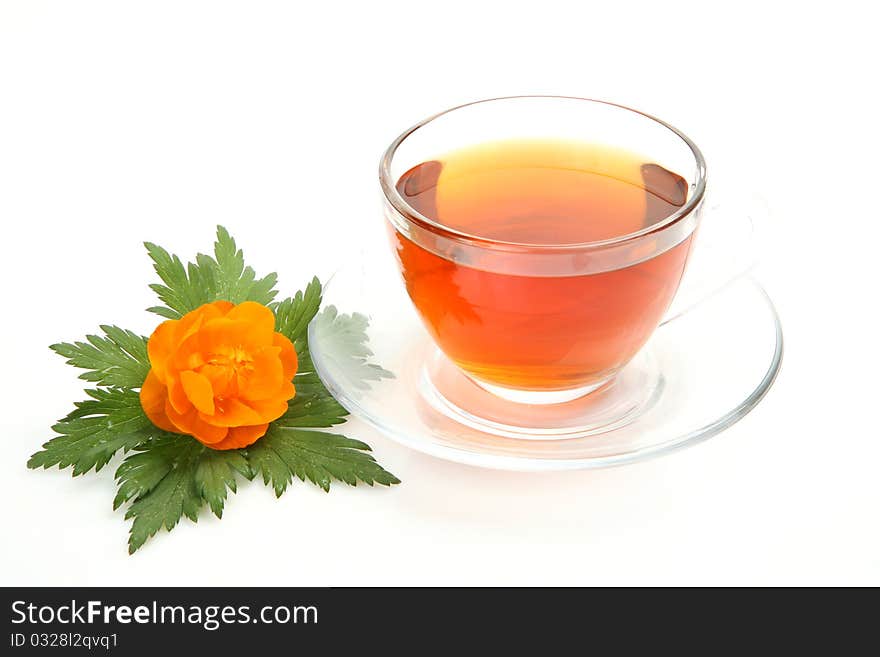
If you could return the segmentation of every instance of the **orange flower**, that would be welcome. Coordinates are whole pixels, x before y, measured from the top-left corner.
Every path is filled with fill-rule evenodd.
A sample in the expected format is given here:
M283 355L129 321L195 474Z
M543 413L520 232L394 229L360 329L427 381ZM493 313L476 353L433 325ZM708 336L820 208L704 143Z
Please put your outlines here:
M297 356L291 340L274 330L276 320L271 310L255 301L235 305L227 301L215 301L189 312L180 319L162 322L148 340L148 353L152 368L140 391L141 404L148 418L161 429L192 436L212 449L234 449L250 445L265 434L269 423L284 414L296 392L292 380L297 368Z

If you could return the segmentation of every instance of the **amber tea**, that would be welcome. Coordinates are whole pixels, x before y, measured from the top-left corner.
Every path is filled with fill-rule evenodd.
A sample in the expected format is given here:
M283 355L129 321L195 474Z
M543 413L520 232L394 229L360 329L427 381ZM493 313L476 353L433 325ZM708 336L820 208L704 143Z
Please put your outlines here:
M482 265L479 257L464 259L428 250L389 225L408 293L433 338L448 357L478 381L508 388L541 391L565 390L602 383L610 378L636 354L657 327L678 286L690 248L691 237L666 250L625 267L597 273L578 273L578 262L561 275L511 273ZM527 253L529 248L582 244L627 236L666 219L687 202L688 184L683 177L632 153L604 146L568 142L527 140L490 143L466 148L411 168L397 182L397 191L414 210L447 229L492 242L518 245Z

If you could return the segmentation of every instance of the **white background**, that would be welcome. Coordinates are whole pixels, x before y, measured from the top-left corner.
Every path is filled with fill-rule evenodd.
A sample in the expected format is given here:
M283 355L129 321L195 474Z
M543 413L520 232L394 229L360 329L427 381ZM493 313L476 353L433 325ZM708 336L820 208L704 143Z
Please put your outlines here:
M0 221L2 225L0 352L0 490L3 508L0 583L125 585L598 584L880 584L880 432L877 428L877 266L880 244L876 22L859 2L479 2L50 2L28 1L0 3ZM776 301L787 333L786 361L776 385L759 407L737 425L704 444L660 459L612 470L543 474L493 473L412 453L352 420L344 430L371 443L380 461L405 481L394 489L337 486L329 495L300 483L279 500L259 483L243 486L220 521L208 516L159 535L132 558L125 553L127 523L111 509L113 467L73 480L67 472L25 470L26 459L51 435L48 428L82 393L76 373L45 347L111 322L149 333L158 319L150 315L152 271L139 242L149 238L185 255L208 248L217 222L229 227L259 271L277 270L287 292L335 269L360 228L379 230L377 157L395 135L424 116L471 99L525 93L549 93L608 99L648 111L685 130L704 149L714 186L734 179L767 199L773 218L759 275Z

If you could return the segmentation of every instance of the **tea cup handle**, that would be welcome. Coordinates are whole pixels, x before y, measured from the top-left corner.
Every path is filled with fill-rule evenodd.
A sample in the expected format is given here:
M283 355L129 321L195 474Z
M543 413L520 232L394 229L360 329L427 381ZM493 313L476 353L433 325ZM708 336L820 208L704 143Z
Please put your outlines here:
M764 201L756 197L741 200L716 202L708 197L697 229L689 259L682 281L671 305L660 326L678 319L717 294L728 285L750 273L758 261L756 226L764 224L768 214Z

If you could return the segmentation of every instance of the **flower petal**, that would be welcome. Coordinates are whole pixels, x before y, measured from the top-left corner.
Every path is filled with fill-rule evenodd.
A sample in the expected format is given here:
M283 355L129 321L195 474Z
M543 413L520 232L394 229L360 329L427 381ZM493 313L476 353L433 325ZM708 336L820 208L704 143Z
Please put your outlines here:
M233 449L250 445L266 433L269 423L284 414L296 390L292 382L299 365L294 344L275 330L275 314L266 306L251 301L235 305L227 301L217 301L200 307L177 320L166 321L156 329L148 344L149 356L156 361L141 391L142 404L151 420L166 430L187 434L215 449Z
M273 345L281 348L279 356L282 364L285 380L289 381L293 378L297 371L298 365L297 353L293 344L287 337L280 333L275 333L273 337Z
M264 328L242 320L234 320L227 317L220 317L209 321L191 338L198 341L194 349L205 355L213 354L224 351L243 353L249 353L271 344L271 333L267 339Z
M225 316L234 306L231 302L225 301L216 301L211 303L205 304L186 314L177 322L175 337L176 346L178 346L193 334L197 333L204 324L213 319Z
M214 408L213 390L210 380L206 377L198 373L191 370L187 370L180 373L180 381L187 397L192 403L201 413L210 414L214 413Z
M258 425L235 427L229 429L227 436L222 440L208 446L214 449L222 450L242 448L251 445L264 435L269 427L268 423Z
M166 365L166 378L177 376L179 372L187 370L195 370L202 366L206 363L206 358L201 348L200 340L201 328L197 331L190 335L178 345L173 355L168 361Z
M295 385L291 382L285 382L278 392L278 398L284 399L288 401L294 398L296 394L296 390Z
M187 434L192 436L204 444L209 445L216 443L222 440L226 437L228 430L226 427L221 427L209 424L203 420L199 413L194 407L185 413L178 413L169 402L166 406L166 413L173 424L177 426L179 432Z
M258 415L262 422L271 422L282 416L288 410L288 399L294 396L291 393L290 397L284 398L276 398L265 400L249 401L248 404Z
M214 396L217 397L227 396L232 393L231 385L235 371L232 367L224 365L216 365L208 363L199 369L199 373L208 378L211 384Z
M166 414L165 409L167 398L167 389L158 378L152 369L148 374L141 388L140 395L141 406L149 419L155 426L166 431L177 432L177 428L169 419Z
M272 311L267 307L261 304L251 301L246 301L236 306L226 314L227 318L234 321L243 321L253 329L254 335L258 340L259 344L266 345L271 344L274 333L275 323L275 317Z
M211 307L219 312L219 316L226 316L229 312L235 308L235 304L229 301L223 300L218 300L206 305L212 306Z
M277 347L266 347L253 354L251 368L247 373L239 374L239 395L246 400L256 400L269 398L277 395L279 389L285 381L282 363L279 357L281 349Z
M167 380L168 400L171 405L178 414L182 414L187 412L192 408L192 404L187 396L183 387L176 375L169 375Z
M173 353L175 346L175 333L178 320L169 320L162 323L158 326L150 337L147 345L148 357L151 363L152 371L159 380L164 383L166 363Z
M263 423L269 421L263 417L249 405L236 398L229 398L225 399L218 399L215 405L216 409L214 414L210 416L203 416L204 420L216 426L230 427L254 425Z

